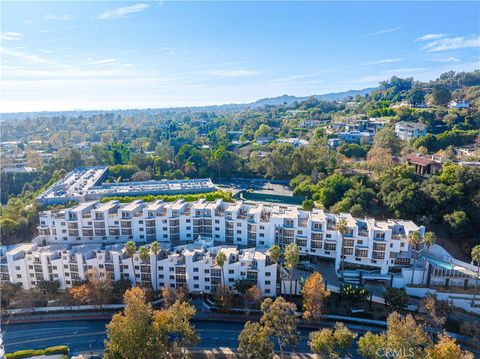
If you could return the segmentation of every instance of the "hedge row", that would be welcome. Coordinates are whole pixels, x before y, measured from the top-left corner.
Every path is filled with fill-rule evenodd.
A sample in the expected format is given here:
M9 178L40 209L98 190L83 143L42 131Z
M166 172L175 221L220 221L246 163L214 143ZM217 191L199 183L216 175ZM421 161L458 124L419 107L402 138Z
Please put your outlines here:
M228 202L233 202L232 192L219 190L214 192L191 194L165 195L153 195L135 196L137 197L129 196L114 196L101 198L99 201L103 203L112 200L117 200L123 203L127 203L136 200L142 200L146 202L151 202L157 200L162 200L166 202L173 202L179 199L183 199L187 202L191 202L196 201L202 198L208 201L214 201L217 199L222 199Z
M29 358L35 356L48 355L52 355L59 354L68 355L69 350L68 346L55 346L43 349L33 350L22 350L11 353L4 354L6 359L14 359Z

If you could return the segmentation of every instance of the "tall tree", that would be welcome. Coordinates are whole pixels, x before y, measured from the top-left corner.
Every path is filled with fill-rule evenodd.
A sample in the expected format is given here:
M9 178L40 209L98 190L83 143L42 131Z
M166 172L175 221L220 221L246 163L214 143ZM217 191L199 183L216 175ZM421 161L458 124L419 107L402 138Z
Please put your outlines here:
M430 247L434 245L436 242L436 237L435 233L431 232L426 232L423 239L423 242L427 249L427 254L429 251ZM428 262L429 261L425 260L425 265L422 276L422 285L424 282L425 273L427 270Z
M169 358L179 351L180 351L182 358L188 357L185 352L186 348L195 345L199 342L199 338L193 326L190 321L194 316L196 311L194 307L187 302L183 301L177 301L167 309L153 312L153 326L157 334L161 338L161 342L165 345Z
M154 274L155 278L154 283L156 291L157 290L159 290L158 285L158 268L156 264L157 260L157 257L160 252L161 249L158 241L155 241L150 244L150 253L154 255L155 259Z
M340 218L336 224L336 230L338 231L340 238L340 253L342 280L344 277L344 235L346 231L347 227L347 222L344 218Z
M277 340L282 358L284 357L284 350L286 346L295 346L297 342L298 338L297 328L298 320L296 313L296 307L294 303L286 302L284 298L278 296L274 302L271 298L265 299L261 306L263 313L260 322L265 328L269 334Z
M139 286L126 291L124 297L125 309L121 312L114 315L111 322L107 326L107 333L108 339L105 343L105 358L145 359L164 358L171 358L180 352L182 358L186 357L185 349L198 343L198 337L190 321L195 313L195 308L186 302L176 301L169 309L153 310L150 304L146 302L145 293Z
M349 330L342 322L336 322L333 329L334 330L326 328L310 333L309 338L309 344L311 349L314 353L323 357L345 357L346 351L351 348L357 335Z
M453 313L454 307L452 304L445 300L438 300L437 295L429 292L425 297L422 302L424 308L426 312L427 318L427 323L431 326L438 329L439 332L444 326L446 322L449 315Z
M472 261L476 262L477 266L477 270L475 282L474 294L472 298L472 307L475 303L478 287L478 283L480 275L480 245L476 245L472 250L471 254L472 260Z
M415 231L416 232L411 232L408 237L409 244L411 245L412 249L412 257L414 261L412 268L411 284L413 284L414 278L415 269L417 264L418 258L418 248L422 240L421 236L420 236L419 232Z
M243 296L246 308L247 307L252 307L258 309L258 307L261 303L262 302L263 294L262 290L256 285L254 285L247 289L246 290L244 296Z
M407 305L409 297L408 296L403 288L395 288L391 287L393 288L388 288L384 294L384 299L386 308L391 312L396 311L400 311L404 309Z
M138 251L139 259L140 259L142 264L143 264L148 268L147 264L149 264L150 254L149 248L144 245L140 247ZM140 281L143 282L142 278L142 274L140 270L140 276L141 275ZM150 280L150 285L152 285L151 282ZM141 270L142 266L140 266L140 268Z
M239 343L238 350L241 358L256 359L266 359L273 358L274 354L274 347L269 338L269 333L266 328L258 323L253 323L248 320L238 338Z
M279 279L280 280L280 284L283 282L281 278L279 278L279 264L281 256L281 247L275 244L270 247L268 251L268 256L270 257L271 261L277 264L276 269L276 274L275 272L276 277L275 280L277 283ZM278 291L277 287L276 290Z
M223 252L220 249L217 254L215 259L216 265L220 267L221 271L222 279L222 286L225 286L224 269L224 265L227 260L226 254Z
M136 277L134 261L134 256L137 250L137 248L135 242L131 241L129 241L125 244L124 248L124 252L127 258L131 258L131 262L133 278L133 285L137 284L136 283Z
M290 293L291 297L293 294L293 290L292 286L293 286L294 273L295 269L299 262L299 250L298 246L294 243L291 243L286 246L285 251L285 268L289 271L290 283Z
M473 353L466 351L462 350L459 344L457 344L455 339L450 337L446 334L440 334L438 338L438 342L426 349L426 358L429 359L474 359Z
M404 357L424 358L425 354L424 349L432 344L429 336L410 314L404 317L396 312L392 312L387 319L387 331L379 334L374 334L368 332L358 340L358 350L359 354L368 359L372 359L388 355L386 349L393 350Z
M125 308L122 312L118 313L113 316L111 321L107 326L107 334L108 338L105 342L105 359L112 359L122 358L126 359L153 359L158 357L158 353L165 352L165 348L159 340L157 340L155 330L151 324L153 312L151 305L146 303L145 298L145 294L142 289L136 287L126 291L124 296Z
M303 317L308 320L319 320L322 314L325 299L329 297L330 293L325 287L324 279L319 272L314 272L306 281L302 289L303 303Z

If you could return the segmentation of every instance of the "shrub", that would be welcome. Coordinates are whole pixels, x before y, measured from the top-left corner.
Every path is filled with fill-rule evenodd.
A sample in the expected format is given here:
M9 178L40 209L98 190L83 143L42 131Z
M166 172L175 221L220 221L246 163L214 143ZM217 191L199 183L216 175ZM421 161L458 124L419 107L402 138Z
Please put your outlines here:
M6 359L14 359L29 358L34 356L49 355L59 354L68 355L69 350L68 346L55 346L43 349L34 350L32 349L22 350L11 353L4 354Z

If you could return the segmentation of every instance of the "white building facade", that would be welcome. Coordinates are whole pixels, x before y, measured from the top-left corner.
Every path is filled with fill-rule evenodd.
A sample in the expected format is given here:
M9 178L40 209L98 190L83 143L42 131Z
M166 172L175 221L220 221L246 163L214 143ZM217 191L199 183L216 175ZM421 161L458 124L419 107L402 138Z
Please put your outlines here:
M119 244L131 240L141 244L158 241L163 248L191 243L199 237L209 238L218 244L234 245L243 248L267 249L276 244L284 247L290 243L297 243L303 258L315 261L319 258L329 258L334 260L338 270L341 260L342 237L336 229L336 223L343 217L348 223L347 230L343 237L343 258L345 262L355 266L387 273L393 268L401 268L410 265L412 251L408 241L408 235L412 232L418 232L423 236L425 228L415 225L412 221L395 220L379 221L370 218L358 219L346 213L336 215L316 209L310 212L294 206L242 202L228 203L221 200L210 202L203 200L189 203L182 200L171 202L156 201L149 203L139 200L124 204L117 201L101 202L86 202L71 208L55 212L49 211L40 213L39 240L46 244L58 243L67 244Z
M42 246L32 243L22 244L4 252L2 262L6 264L2 267L2 280L20 284L25 289L35 288L40 281L58 281L60 289L69 288L86 279L91 273L112 281L128 280L133 284L137 284L158 290L164 287L176 288L187 286L190 293L214 293L216 288L222 284L234 288L236 281L246 280L258 286L266 296L276 296L276 283L277 264L272 262L265 251L254 249L238 249L234 246L214 246L212 241L196 241L195 243L160 251L156 254L150 253L148 260L141 260L137 254L129 258L125 253L123 244L106 246L99 244L85 244L81 245L57 244ZM226 255L226 261L222 268L216 264L215 258L220 250Z

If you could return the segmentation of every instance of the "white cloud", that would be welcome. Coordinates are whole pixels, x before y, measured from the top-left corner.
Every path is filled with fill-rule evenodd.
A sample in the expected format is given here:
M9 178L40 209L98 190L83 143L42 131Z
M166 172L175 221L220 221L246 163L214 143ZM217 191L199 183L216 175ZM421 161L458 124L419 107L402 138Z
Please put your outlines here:
M106 19L113 19L125 16L130 14L137 13L143 11L149 7L151 5L140 3L130 6L122 7L110 10L108 10L105 12L97 16L97 19L105 20Z
M0 34L0 38L3 42L4 41L21 40L23 38L23 34L18 32L4 32Z
M236 69L234 70L211 70L207 71L208 76L209 75L221 77L234 78L253 76L259 73L255 70L250 70Z
M107 59L91 61L89 59L89 61L84 64L86 65L102 65L111 64L116 62L116 60L112 58Z
M38 54L30 53L20 49L16 49L0 48L0 52L4 57L9 57L13 58L17 61L18 60L22 60L26 62L31 63L47 65L52 65L57 64L57 62L37 55Z
M423 36L418 38L417 41L429 41L438 39L443 38L447 35L445 34L438 33L436 34L427 34Z
M401 26L396 26L396 27L384 29L379 31L367 34L360 36L361 37L369 37L381 35L398 31L399 30L403 27Z
M393 58L389 59L381 59L373 61L366 62L367 65L375 65L386 64L398 62L404 60L401 58Z
M459 37L449 38L443 38L429 42L421 49L430 52L435 52L453 50L465 48L471 48L480 47L480 36L472 36L468 37L460 36Z
M444 58L434 59L434 61L439 62L444 62L446 63L451 62L455 62L457 63L462 61L457 57L455 57L451 56L453 57L448 57Z
M46 20L55 20L66 21L73 20L74 17L70 15L66 14L58 16L56 15L55 15L48 14L44 16L45 21Z

